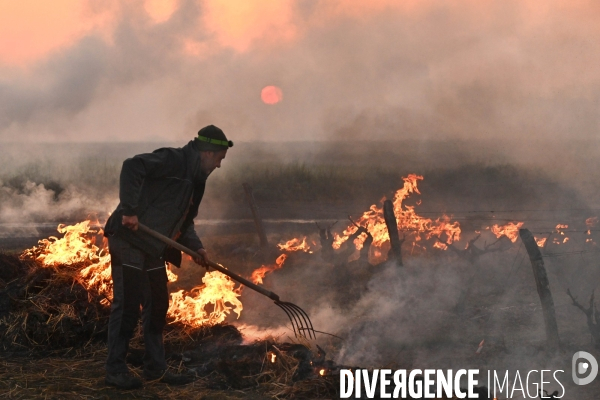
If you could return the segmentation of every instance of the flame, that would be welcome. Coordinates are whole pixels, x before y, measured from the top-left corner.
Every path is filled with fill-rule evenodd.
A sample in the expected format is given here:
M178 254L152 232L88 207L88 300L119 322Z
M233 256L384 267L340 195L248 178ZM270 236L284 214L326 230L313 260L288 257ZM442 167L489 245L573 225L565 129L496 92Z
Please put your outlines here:
M270 353L272 352L268 353L268 355L270 358L271 363L275 363L276 361L276 357L278 356L274 353Z
M284 263L287 258L287 254L283 253L276 259L274 264L267 265L263 265L252 272L251 279L254 284L263 284L263 278L269 273L282 268ZM302 239L298 238L294 238L284 243L277 244L277 246L281 251L292 252L302 251L311 254L314 252L310 250L310 246L307 242L307 238L305 235Z
M589 217L591 218L587 218L585 222L587 227L590 228L591 228L597 225L598 221L598 217Z
M98 261L93 263L79 271L80 280L84 287L89 291L95 291L105 298L100 302L104 305L109 305L112 300L113 287L112 283L110 254L109 254L103 249L98 253L99 257Z
M182 290L172 293L170 305L168 311L168 315L173 318L173 322L181 322L187 326L198 327L207 324L211 325L223 322L227 316L233 310L239 317L243 308L241 301L237 298L240 296L240 288L235 288L235 282L225 275L217 271L211 271L206 273L202 279L203 285L193 288L190 293L186 293ZM213 311L209 313L206 308L209 304L213 306Z
M92 234L101 234L102 230L97 231L90 229L91 220L87 220L80 223L70 226L59 224L57 228L58 232L65 235L60 239L52 236L47 239L43 239L38 242L38 246L25 250L23 257L33 258L38 261L45 267L52 267L60 265L71 265L97 261L100 249L95 244L95 238L88 238Z
M173 265L169 263L168 262L166 270L167 274L167 278L169 283L175 282L178 280L178 276L174 273L173 274L172 269Z
M253 271L251 277L251 281L256 284L263 284L263 279L267 273L270 273L283 267L284 262L287 258L287 254L282 254L276 259L275 264L268 265L266 266L264 265Z
M502 226L495 224L491 227L491 231L495 234L497 238L499 238L504 235L508 238L514 243L518 238L519 230L524 224L524 222L518 222L516 223L510 222L507 224Z
M443 250L447 250L448 246L445 244L441 242L437 242L432 246L435 248L437 248Z
M290 240L285 243L281 243L276 246L282 251L293 252L297 251L301 251L311 253L310 246L307 242L307 238L306 235L303 239L295 238Z
M95 244L96 236L103 233L101 229L92 229L92 225L97 225L98 221L87 220L76 224L68 226L61 224L57 227L58 232L65 235L61 238L51 237L39 241L38 245L24 251L20 257L24 259L35 259L41 267L57 267L71 266L79 268L76 273L76 278L89 292L95 292L104 297L101 303L108 306L112 298L111 261L107 246L107 240L102 240L102 249ZM198 286L186 293L182 290L171 294L171 298L168 316L173 322L181 322L188 326L195 327L207 324L214 324L222 322L232 310L239 316L244 307L238 298L240 294L240 288L235 289L235 283L228 277L219 272L215 271L206 273L202 280L204 285ZM168 281L174 283L177 279L177 275L172 272L172 266L168 265L166 269ZM209 313L206 309L210 304L214 310Z
M556 232L560 234L561 236L565 236L563 239L562 240L558 238L554 238L552 243L555 244L559 245L568 242L569 238L567 236L566 238L564 231L563 233L563 229L568 229L569 225L565 224L557 224L555 230L556 228Z
M402 188L396 191L393 200L394 212L399 231L409 231L414 233L414 241L428 240L433 237L441 238L444 234L448 244L460 239L461 228L458 222L451 222L451 218L445 215L435 220L419 216L415 211L415 206L403 205L403 201L412 193L420 194L417 184L419 180L423 180L423 176L413 174L403 177L404 183ZM381 248L382 244L389 241L389 237L383 214L383 209L373 205L355 222L359 225L366 226L373 237L372 245L376 248ZM333 245L334 249L339 249L342 244L348 240L349 236L356 232L358 228L351 224L345 229L341 235L334 234L335 238ZM356 250L362 249L364 238L359 237L355 241ZM438 244L436 248L443 248Z
M319 372L320 376L324 376L325 374L325 369L321 369Z
M547 238L542 238L538 239L538 238L534 236L534 240L535 240L539 248L540 247L544 247L545 244L547 240Z

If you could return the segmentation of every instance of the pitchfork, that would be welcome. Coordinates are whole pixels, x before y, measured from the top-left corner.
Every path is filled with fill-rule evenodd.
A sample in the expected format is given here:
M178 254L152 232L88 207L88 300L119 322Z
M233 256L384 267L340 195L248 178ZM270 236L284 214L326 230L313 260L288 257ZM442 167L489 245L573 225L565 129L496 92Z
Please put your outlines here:
M308 339L316 339L316 334L309 317L305 311L293 303L280 301L278 295L261 287L242 277L230 271L221 265L208 260L207 264L211 267L228 276L234 280L270 298L279 307L284 311L290 320L294 333L296 337L300 336L307 337L306 333L308 333ZM138 225L139 230L153 237L158 239L174 248L183 252L195 258L200 254L159 233L140 223Z

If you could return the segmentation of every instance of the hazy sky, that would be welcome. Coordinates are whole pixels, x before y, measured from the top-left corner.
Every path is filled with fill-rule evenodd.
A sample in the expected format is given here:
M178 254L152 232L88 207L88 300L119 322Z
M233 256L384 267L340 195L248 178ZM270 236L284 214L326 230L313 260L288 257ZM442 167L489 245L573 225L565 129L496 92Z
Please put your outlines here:
M0 0L0 141L55 140L180 140L192 137L199 128L211 123L222 127L233 140L275 140L429 138L515 138L531 136L538 138L597 138L600 126L600 3L594 0L407 0L403 1L369 0L182 0L166 1L56 0L50 1ZM272 105L261 102L261 90L270 84L281 88L284 100Z

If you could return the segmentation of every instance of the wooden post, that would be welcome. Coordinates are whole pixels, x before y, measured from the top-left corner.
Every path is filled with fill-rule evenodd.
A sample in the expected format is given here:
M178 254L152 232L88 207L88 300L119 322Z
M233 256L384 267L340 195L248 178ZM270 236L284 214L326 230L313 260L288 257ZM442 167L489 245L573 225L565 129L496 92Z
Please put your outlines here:
M384 217L386 225L390 239L391 250L389 254L393 256L396 261L398 266L403 266L401 250L402 241L400 240L398 230L397 223L393 208L393 204L391 200L385 200L383 207L384 213Z
M253 216L253 217L259 237L260 241L260 245L262 250L267 250L268 246L268 242L264 228L253 194L251 186L247 183L243 183L243 187L245 192L246 198L250 206Z
M552 295L549 286L549 282L540 250L531 232L527 229L520 229L519 234L524 244L530 259L536 283L538 294L540 298L544 317L548 346L552 349L558 349L560 343L554 305Z

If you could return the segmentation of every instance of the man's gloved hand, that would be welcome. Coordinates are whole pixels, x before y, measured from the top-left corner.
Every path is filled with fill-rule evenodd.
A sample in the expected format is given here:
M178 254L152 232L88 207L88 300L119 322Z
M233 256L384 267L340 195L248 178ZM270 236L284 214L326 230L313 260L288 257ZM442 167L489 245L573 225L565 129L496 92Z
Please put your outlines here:
M207 253L205 249L203 248L197 250L198 256L194 257L194 261L198 264L204 267L208 270L209 268L208 261L209 261Z
M134 231L138 231L138 218L136 215L130 216L125 216L125 214L122 218L122 224L126 227Z

